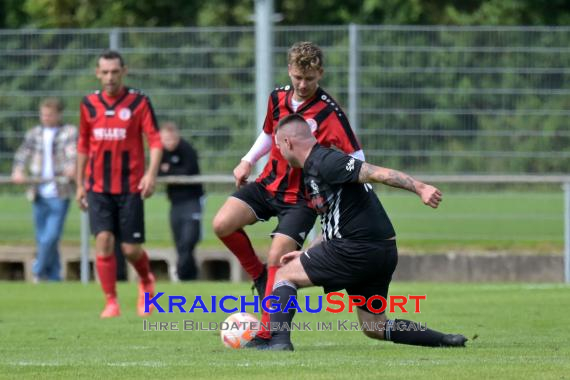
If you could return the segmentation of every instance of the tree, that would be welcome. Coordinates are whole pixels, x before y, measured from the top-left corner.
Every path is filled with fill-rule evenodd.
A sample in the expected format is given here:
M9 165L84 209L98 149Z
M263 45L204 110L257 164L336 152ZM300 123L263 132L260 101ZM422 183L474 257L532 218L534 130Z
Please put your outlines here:
M570 2L566 0L461 0L321 0L317 1L295 0L275 0L275 10L283 15L282 25L332 25L354 23L361 24L458 25L570 25ZM21 28L25 27L44 28L140 27L151 26L228 26L251 25L254 6L254 0L227 0L205 1L167 0L142 1L137 0L3 0L0 9L0 28Z

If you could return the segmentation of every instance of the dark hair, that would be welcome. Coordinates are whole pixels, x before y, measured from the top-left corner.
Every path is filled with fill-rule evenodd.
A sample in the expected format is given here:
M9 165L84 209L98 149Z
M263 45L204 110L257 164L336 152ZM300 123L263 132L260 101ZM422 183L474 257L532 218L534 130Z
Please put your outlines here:
M276 130L278 130L285 125L290 124L296 122L307 124L305 120L301 115L297 113L294 113L287 116L280 120L277 126Z
M120 53L114 50L104 50L99 56L97 60L97 67L99 64L100 59L104 59L109 60L118 59L122 68L126 65L123 58Z

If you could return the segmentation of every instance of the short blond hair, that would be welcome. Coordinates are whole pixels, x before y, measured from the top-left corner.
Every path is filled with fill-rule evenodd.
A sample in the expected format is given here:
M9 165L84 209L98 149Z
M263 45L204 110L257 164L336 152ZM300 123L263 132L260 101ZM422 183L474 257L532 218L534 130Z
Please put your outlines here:
M311 42L306 41L304 42L296 42L288 51L288 64L292 66L296 66L303 71L306 71L311 69L318 70L322 69L324 63L323 58L323 53L320 47Z

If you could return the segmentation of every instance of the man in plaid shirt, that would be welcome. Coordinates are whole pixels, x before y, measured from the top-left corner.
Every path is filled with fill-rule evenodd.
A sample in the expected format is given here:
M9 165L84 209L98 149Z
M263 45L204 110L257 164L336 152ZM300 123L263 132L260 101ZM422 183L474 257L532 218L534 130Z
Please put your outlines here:
M33 267L34 281L44 280L57 281L61 280L60 272L59 243L73 190L70 180L74 178L77 152L76 148L77 140L77 130L75 126L62 124L63 103L58 98L45 98L40 105L40 124L27 132L23 143L16 152L13 165L12 178L14 183L22 184L26 182L28 174L35 179L40 179L41 183L32 185L28 190L28 195L33 204L33 213L35 230L37 255ZM56 181L55 177L62 177L63 180Z

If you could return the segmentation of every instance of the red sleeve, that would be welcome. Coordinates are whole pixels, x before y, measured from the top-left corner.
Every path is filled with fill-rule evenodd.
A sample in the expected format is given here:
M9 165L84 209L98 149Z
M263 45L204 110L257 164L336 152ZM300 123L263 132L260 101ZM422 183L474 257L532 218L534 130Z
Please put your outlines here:
M324 121L325 125L321 125L320 129L324 130L324 134L321 141L325 142L336 147L346 153L349 154L362 149L360 144L354 133L346 116L343 112L332 112Z
M143 131L147 139L148 144L150 148L157 148L162 149L158 125L152 105L148 97L145 97L143 106L142 123Z
M275 91L269 96L268 102L267 111L263 126L263 131L267 134L272 135L273 133L273 114L274 110L273 101L274 96L278 96L277 95Z
M86 109L86 105L82 103L80 106L80 120L79 133L77 147L77 152L83 154L88 155L89 151L90 137L90 124L88 118L88 110Z

